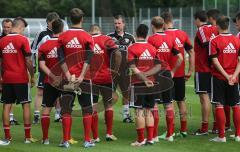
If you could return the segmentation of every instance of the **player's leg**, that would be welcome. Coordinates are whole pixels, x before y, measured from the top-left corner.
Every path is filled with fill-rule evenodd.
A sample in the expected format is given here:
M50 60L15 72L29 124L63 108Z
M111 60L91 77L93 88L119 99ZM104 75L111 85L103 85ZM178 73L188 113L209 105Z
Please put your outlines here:
M13 109L14 105L11 106L10 115L10 124L13 125L20 125L16 119L14 117Z
M209 94L211 91L211 75L210 73L206 73L196 72L195 77L195 90L198 95L199 95L201 107L201 111L202 119L201 128L197 130L194 134L195 135L208 135L208 128L210 112L210 101Z
M145 119L147 134L147 139L146 144L148 144L152 145L154 143L153 139L154 127L154 118L152 112L153 107L154 109L155 101L153 95L145 95L144 105L145 113Z
M117 101L116 97L112 97L116 95L113 92L112 85L110 84L105 84L107 85L102 85L100 89L100 92L103 98L104 105L105 111L105 115L106 131L106 140L109 141L114 141L118 139L113 135L113 119L114 113L113 106L116 102Z
M225 100L230 101L225 105L231 106L233 111L233 119L235 130L235 140L236 142L240 142L240 107L239 96L238 89L239 91L238 84L236 84L232 86L228 85L227 92L227 99Z
M159 118L159 114L158 105L156 102L155 105L153 109L152 108L152 113L154 121L154 127L153 138L154 142L159 142L158 136L158 132Z
M96 93L97 94L93 95L93 107L92 122L92 127L91 125L93 140L92 138L92 142L97 143L101 142L100 141L98 130L98 122L99 124L98 118L99 120L98 115L98 110L97 108L102 105L98 105L99 94L98 96L97 93L98 92L100 91L96 91Z
M35 97L34 106L34 117L33 124L38 124L40 121L40 110L42 102L43 95L44 81L45 73L40 70L38 74L37 85L36 93Z
M93 98L92 85L91 81L85 80L84 79L84 83L82 83L81 82L80 87L82 90L83 91L81 95L78 95L78 101L81 107L82 111L83 119L84 135L84 142L83 146L86 148L94 147L95 145L96 144L91 141L91 133L93 113Z
M12 104L14 104L16 99L15 93L12 84L2 84L2 94L1 101L3 104L2 119L3 123L3 127L5 135L4 139L0 141L0 145L2 146L9 145L12 138L10 132L10 128L9 115Z
M174 96L173 99L176 101L178 106L180 119L180 132L177 134L180 135L182 137L186 137L187 135L187 110L185 100L185 81L184 77L173 78L174 84L173 92Z
M42 108L43 106L41 119L42 135L43 135L42 140L42 144L48 145L49 143L48 132L50 124L50 115L51 111L55 104L56 99L59 97L60 97L61 93L60 91L53 87L49 84L45 84L44 86L43 95Z
M70 145L69 140L71 139L70 135L71 137L72 118L71 114L72 112L72 106L74 102L75 98L75 94L70 92L62 92L62 95L59 100L60 101L61 111L62 121L63 135L63 139L61 143L58 145L61 147L67 148L71 146Z
M36 142L37 140L33 138L32 139L31 130L31 110L30 106L31 100L31 90L30 85L26 83L27 84L14 84L14 90L16 94L17 102L17 104L22 104L23 114L24 127L25 135L25 142L26 144Z
M216 137L212 139L210 139L210 141L219 142L226 142L225 133L225 124L226 120L224 110L224 106L226 103L227 96L226 95L226 90L227 82L220 80L213 76L212 80L211 84L212 82L211 97L212 95L211 102L215 107L215 114L216 122L218 130L218 137Z
M60 112L61 114L61 109L59 101L59 99L56 99L56 100L55 104L56 102L55 107L55 115L54 122L60 122L61 120L61 116Z

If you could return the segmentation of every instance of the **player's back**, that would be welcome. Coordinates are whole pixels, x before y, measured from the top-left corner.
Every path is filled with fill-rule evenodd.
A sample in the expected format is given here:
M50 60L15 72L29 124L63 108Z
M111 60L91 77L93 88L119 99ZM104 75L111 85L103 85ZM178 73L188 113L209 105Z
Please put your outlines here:
M228 74L233 74L235 70L238 63L238 59L240 47L240 43L239 39L235 36L231 34L223 33L224 34L219 34L216 38L212 39L210 43L211 47L210 50L210 54L216 54L219 61L219 62L224 69ZM218 71L217 69L213 68L212 70L212 74L218 76L220 76L223 79L225 79L225 77L219 75L221 75ZM214 49L213 47L214 45Z
M158 58L162 63L162 68L164 68L164 70L171 70L170 65L170 61L172 53L174 55L178 53L178 48L176 44L175 43L174 39L169 35L163 32L158 32L148 38L148 42L152 45L157 49L157 54Z
M176 44L178 47L179 52L181 53L184 58L185 54L185 50L187 50L187 51L192 49L192 45L190 40L186 32L178 29L172 28L173 29L168 29L164 32L169 35L174 39ZM182 61L181 65L177 71L175 72L174 77L183 77L185 72L185 60ZM173 68L175 66L178 59L177 57L172 54L171 56L170 63L170 67Z
M217 27L212 25L206 24L204 24L198 28L194 42L195 60L195 71L198 72L210 72L209 60L208 55L209 41L218 35Z
M65 60L69 68L70 73L79 76L81 72L83 65L87 58L87 51L92 51L94 47L92 36L82 29L78 28L70 29L62 33L59 37L58 44L58 48L61 47L63 48Z
M3 74L3 83L24 83L28 82L28 77L26 64L25 60L25 56L31 55L30 51L30 47L28 39L26 37L19 34L8 34L8 35L1 39L0 42L0 47L1 53Z
M98 34L100 35L94 35L92 36L94 41L94 55L92 59L91 60L91 72L93 75L93 81L94 83L98 83L105 84L112 83L112 79L110 69L111 54L117 47L111 37L104 35Z
M129 46L128 49L128 60L131 65L132 61L140 71L145 72L149 70L154 67L157 59L157 50L152 45L147 42L135 42L135 43ZM132 77L132 82L135 83L138 81L133 78ZM152 76L148 78L154 81L154 77ZM138 79L137 77L136 79Z

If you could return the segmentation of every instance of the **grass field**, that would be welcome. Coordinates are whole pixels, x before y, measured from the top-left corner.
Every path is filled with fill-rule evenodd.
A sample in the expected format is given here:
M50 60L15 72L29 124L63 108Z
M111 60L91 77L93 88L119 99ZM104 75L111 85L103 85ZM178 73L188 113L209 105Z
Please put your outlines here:
M11 145L4 147L0 147L0 152L55 152L62 151L77 152L81 151L102 152L110 151L117 152L127 152L148 151L155 152L159 151L166 152L191 152L189 151L198 152L215 152L227 151L236 152L240 150L240 143L237 143L228 138L227 139L227 143L213 143L208 141L208 139L213 137L216 135L202 136L198 137L190 135L186 138L176 138L174 142L170 143L171 142L161 141L152 146L140 147L139 148L130 146L131 142L135 141L136 137L135 126L134 124L126 124L122 123L121 118L121 103L119 102L115 105L114 126L114 133L119 139L115 142L107 142L104 140L105 134L105 128L103 118L103 113L100 114L100 127L99 127L101 142L94 147L95 148L87 149L83 148L82 144L83 142L83 132L82 119L78 117L73 118L73 122L72 135L79 143L71 146L69 149L64 149L57 147L59 143L62 138L62 129L60 123L55 123L51 120L49 135L50 135L50 145L41 145L40 141L36 143L30 144L24 144L23 141L24 133L23 129L22 114L21 107L17 106L14 111L15 115L22 125L18 126L13 126L11 129L13 140ZM199 101L198 97L194 94L193 81L192 79L187 83L186 94L187 100L186 100L189 112L188 119L189 134L197 129L200 125L200 108ZM40 125L32 125L32 134L34 138L41 139L41 129ZM165 117L162 112L160 122L159 132L162 133L165 129ZM176 115L175 121L176 125L176 132L179 128L179 119ZM2 127L0 127L0 135L2 138L4 134ZM233 133L233 132L227 133L227 137ZM2 121L0 117L0 124L2 124ZM210 123L210 128L212 127L212 123ZM3 111L1 106L0 111ZM161 106L161 111L163 111Z

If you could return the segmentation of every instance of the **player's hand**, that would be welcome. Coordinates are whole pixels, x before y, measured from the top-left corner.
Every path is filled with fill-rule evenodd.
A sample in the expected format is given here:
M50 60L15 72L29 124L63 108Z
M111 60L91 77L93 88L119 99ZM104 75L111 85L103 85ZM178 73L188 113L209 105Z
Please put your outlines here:
M236 82L236 77L231 75L230 74L228 81L229 86L230 85L234 85Z
M174 74L173 70L172 72L171 70L171 76L173 79Z
M75 81L75 83L79 83L78 84L82 83L82 82L84 79L84 77L80 75Z
M150 80L145 80L144 82L147 87L153 87L154 85L152 81Z
M185 74L185 81L188 81L190 78L192 74L192 72L187 72L189 73Z
M52 85L56 87L60 85L61 81L61 76L54 76L53 78Z
M31 88L35 86L35 80L33 76L30 81L31 84Z

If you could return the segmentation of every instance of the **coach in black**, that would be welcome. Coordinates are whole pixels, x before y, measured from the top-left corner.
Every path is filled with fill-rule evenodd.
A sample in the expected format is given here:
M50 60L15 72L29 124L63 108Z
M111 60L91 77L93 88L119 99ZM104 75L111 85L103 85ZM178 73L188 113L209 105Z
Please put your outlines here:
M127 47L133 43L135 43L135 39L134 38L131 34L124 31L125 25L125 20L123 16L122 15L118 15L114 16L114 22L115 32L107 34L116 42L120 50L122 55L122 59L121 64L119 70L119 75L115 77L114 76L113 82L115 91L118 85L119 85L121 91L123 96L122 102L123 104L123 122L130 123L134 122L133 121L130 115L129 108L129 93L128 89L130 81L130 78L128 72L127 58ZM111 62L114 63L114 62L115 61Z

